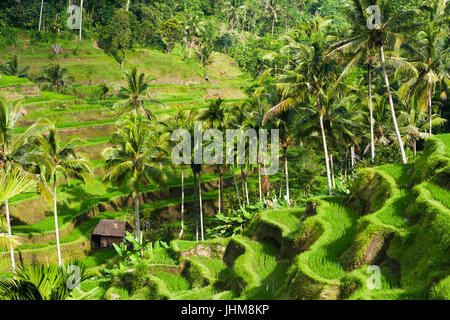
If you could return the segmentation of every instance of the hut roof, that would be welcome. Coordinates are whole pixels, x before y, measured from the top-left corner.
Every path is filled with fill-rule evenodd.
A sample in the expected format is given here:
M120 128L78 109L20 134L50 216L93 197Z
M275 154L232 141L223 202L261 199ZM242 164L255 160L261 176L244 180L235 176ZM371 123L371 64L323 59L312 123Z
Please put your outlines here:
M102 219L97 226L93 232L92 235L108 236L113 237L125 237L126 235L126 231L129 231L131 228L129 224L125 221L115 220L110 220Z

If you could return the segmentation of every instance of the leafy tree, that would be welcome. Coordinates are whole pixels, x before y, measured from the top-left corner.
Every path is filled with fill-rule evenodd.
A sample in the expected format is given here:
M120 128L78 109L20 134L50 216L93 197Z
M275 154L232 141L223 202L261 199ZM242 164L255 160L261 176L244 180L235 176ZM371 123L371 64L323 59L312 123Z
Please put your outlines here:
M160 26L160 32L162 36L163 41L165 42L166 48L167 53L171 53L175 45L175 43L181 40L183 35L183 30L182 25L179 20L175 18L171 18L163 22Z
M131 25L132 21L133 14L123 9L119 9L114 15L111 20L111 24L104 28L104 29L100 36L100 42L103 47L107 53L111 54L121 65L122 69L123 68L126 55L126 50L132 48L133 42Z

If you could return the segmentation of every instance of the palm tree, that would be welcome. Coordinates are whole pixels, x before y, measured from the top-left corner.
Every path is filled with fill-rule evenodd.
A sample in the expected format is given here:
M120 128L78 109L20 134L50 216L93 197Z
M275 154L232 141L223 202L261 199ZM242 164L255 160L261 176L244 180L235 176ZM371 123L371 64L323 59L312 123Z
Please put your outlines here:
M28 177L30 176L24 176L22 172L15 166L7 170L3 168L0 173L0 206L5 202L6 210L6 225L7 235L0 234L0 247L9 249L11 257L11 266L14 271L15 268L14 251L14 247L20 243L12 236L8 202L9 199L26 191L31 189L36 183ZM3 219L0 218L1 230L5 230Z
M0 279L0 299L5 300L66 300L70 295L70 289L68 285L72 280L71 275L65 267L33 265L28 267L21 267L13 272L9 278L5 277ZM85 265L76 261L71 264L76 265L79 269L79 277L76 281L76 283L72 283L75 287L85 280L87 280L90 276Z
M243 103L246 105L245 109L249 111L245 115L250 127L258 132L263 129L262 122L266 111L267 104L265 94L262 92L255 92ZM258 176L259 194L260 202L262 202L262 192L261 169L261 154L259 154L258 159Z
M195 114L193 111L185 111L181 105L177 105L175 115L169 115L161 119L160 123L165 126L163 130L165 135L171 136L174 131L178 129L187 128L193 126ZM183 236L184 228L184 200L185 196L184 183L184 173L185 163L180 164L181 170L181 189L182 193L181 198L181 229L179 235L180 240ZM173 145L173 143L169 137L166 141L170 141L168 148L169 150Z
M153 181L161 186L165 186L166 176L161 165L168 164L167 159L163 157L164 151L155 141L156 134L152 131L148 121L140 115L130 115L128 118L119 123L117 130L112 137L112 141L115 146L108 148L103 151L103 156L106 162L105 165L106 173L103 179L104 182L110 182L118 186L127 186L132 193L134 199L135 219L135 227L137 239L140 239L139 195L139 187L141 183L148 183Z
M428 1L421 9L426 12L429 12L429 20L422 29L411 41L413 45L403 45L411 55L411 63L414 67L416 72L412 73L412 77L406 82L402 86L399 91L401 97L408 101L412 95L416 95L421 106L421 111L428 109L429 125L429 134L432 134L433 111L432 104L432 97L435 92L437 83L441 83L441 88L445 78L450 81L450 76L446 68L446 58L448 55L448 45L446 42L447 32L443 29L445 13L445 1L439 0ZM446 98L444 90L442 97ZM449 8L448 2L446 7Z
M268 18L272 18L272 27L271 32L273 38L274 33L274 29L275 25L278 21L278 11L281 10L280 6L277 4L275 0L265 0L264 4L266 13L266 15Z
M243 5L241 0L231 0L226 4L226 8L224 10L226 17L231 23L232 25L232 31L239 24L240 16L241 18L241 13L246 7L247 6Z
M54 65L55 64L50 64L46 66L41 69L41 73L39 77L34 80L45 83L43 85L52 89L56 89L57 92L60 92L64 88L72 81L72 77L68 74L68 70L62 67L58 64Z
M28 72L30 68L30 64L22 68L20 65L19 57L16 55L12 55L6 63L0 65L0 72L6 75L19 77L20 78L25 78L28 76Z
M131 111L135 114L140 113L144 114L150 122L155 119L155 118L151 110L146 106L146 102L155 103L162 103L149 97L148 96L147 92L149 88L150 77L146 77L144 73L138 74L137 68L135 67L129 72L125 72L127 80L127 87L121 86L118 96L122 100L116 103L113 107L115 109L119 109L121 114L127 112Z
M281 74L278 82L278 86L282 93L281 102L268 111L264 119L263 124L273 117L299 105L307 96L311 96L315 97L315 102L318 112L321 131L322 141L324 151L329 193L331 196L332 190L332 181L330 169L326 136L323 118L326 110L323 101L324 92L327 86L333 81L335 65L326 57L326 48L328 47L327 36L321 35L319 30L324 30L331 20L316 17L310 25L304 24L300 25L299 34L306 36L308 43L302 43L289 36L282 37L288 44L282 48L281 53L287 56L289 61L286 67L281 70ZM270 57L274 57L273 53Z
M57 184L58 180L57 175L62 174L65 179L76 179L86 183L91 179L92 171L89 161L85 156L76 152L75 147L81 140L75 137L70 138L66 141L61 140L55 124L51 124L47 133L43 133L35 138L35 142L37 146L36 150L29 154L30 162L39 166L39 185L42 192L53 198L53 204L55 229L58 257L58 263L61 267L62 262L59 238L59 229L57 203Z
M205 111L199 118L199 120L207 122L210 128L219 130L223 134L225 130L225 124L227 119L226 114L226 109L223 103L224 99L218 98L220 99L210 101L209 106ZM225 168L223 164L216 164L216 170L219 176L219 210L222 214L224 210L223 201L223 175L225 171Z
M32 147L29 143L30 138L47 128L46 126L39 122L33 125L22 134L14 138L12 130L19 119L23 116L24 112L21 106L21 101L11 102L7 102L0 99L0 169L3 170L9 171L19 167L26 168L30 167L26 159L28 153ZM9 199L12 197L7 197L4 199L7 221L8 233L11 234L9 207ZM13 252L11 249L11 262L13 269L15 265Z
M397 141L399 145L403 163L407 163L407 160L401 135L397 121L396 113L395 109L386 66L385 46L392 44L399 45L402 40L402 33L413 30L418 25L411 23L412 19L420 12L417 10L408 10L395 13L392 10L390 0L360 0L360 3L364 5L364 9L359 11L358 21L362 26L367 25L367 21L369 18L368 13L364 10L370 5L377 5L380 9L381 15L380 19L382 23L371 30L372 34L372 38L376 46L379 50L382 68L392 116L392 120L394 125Z

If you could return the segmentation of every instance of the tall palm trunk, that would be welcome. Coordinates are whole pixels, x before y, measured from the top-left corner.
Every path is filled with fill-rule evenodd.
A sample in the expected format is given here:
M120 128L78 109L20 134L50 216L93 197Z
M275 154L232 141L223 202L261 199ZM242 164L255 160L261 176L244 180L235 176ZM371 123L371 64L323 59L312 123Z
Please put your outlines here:
M7 229L8 233L10 250L11 262L11 266L13 270L15 270L15 266L14 251L12 241L12 237L10 219L9 204L9 200L5 200L5 205L7 224Z
M374 125L372 97L372 83L371 66L372 65L368 64L368 78L369 76L368 85L369 104L370 124L370 133L371 153L371 158L374 162L375 154L374 131Z
M198 196L197 179L197 175L195 171L194 172L194 189L195 187L194 194L194 200L196 204L197 205L193 208L197 209L198 201ZM199 239L198 221L199 219L198 215L195 219L196 222L195 226L196 238L197 243ZM198 210L195 210L195 212L198 212Z
M323 122L322 108L320 99L318 96L316 99L318 105L319 111L319 119L322 137L323 146L324 150L326 167L327 176L328 184L328 191L329 195L332 195L332 189L331 178L330 167L328 159L328 151L326 139L325 130Z
M236 178L235 174L234 165L232 168L232 173L235 187L238 199L239 204L240 208L242 206L240 196L239 189L238 187Z
M130 1L131 0L127 0L126 9L126 11L129 11Z
M430 137L432 134L432 101L431 88L430 86L427 90L427 101L429 112L429 131Z
M258 174L259 190L259 197L261 203L262 201L262 191L261 174L261 164L258 156Z
M389 99L390 107L393 121L397 138L401 153L402 159L404 164L408 163L407 162L406 156L402 140L397 121L392 95L390 88L389 80L387 75L385 59L384 52L384 46L382 45L381 44L380 49L381 59L384 77L385 79L386 87Z
M181 239L183 235L184 229L184 167L182 164L181 169L181 193L182 191L181 199L182 197L181 204L181 229L179 234L179 238Z
M273 39L274 31L275 17L274 19L273 17L272 22L272 37Z
M220 165L217 166L217 171L219 176L218 187L219 208L219 212L223 213L224 210L223 205L223 200L224 202L223 195L223 173L222 169Z
M44 1L42 0L41 3L40 12L39 25L38 29L39 33L41 31L42 19L43 9L43 5Z
M79 38L81 41L82 37L82 31L83 15L83 0L81 0L80 9L80 23Z
M201 240L204 241L204 235L203 216L203 212L202 199L201 180L201 172L199 172L198 179L198 184L199 200L199 204L200 212L199 210L200 216L200 224L201 236Z
M335 177L334 170L334 166L333 155L330 151L330 161L331 169L332 179L332 183L333 189L336 189Z
M60 248L59 231L58 221L57 208L57 183L56 173L53 177L54 181L53 186L53 197L54 215L55 225L56 241L57 247L58 261L58 265L61 266L62 265L61 252Z
M355 147L353 146L351 146L351 165L352 169L354 167L356 163L355 159L356 159L355 151Z
M287 147L288 146L283 146L283 150L284 168L285 173L286 189L286 199L289 205L290 205L290 198L289 187L288 168L287 148Z
M137 239L139 242L140 238L140 226L139 207L139 185L137 185L136 188L136 195L134 200L135 212L135 226Z

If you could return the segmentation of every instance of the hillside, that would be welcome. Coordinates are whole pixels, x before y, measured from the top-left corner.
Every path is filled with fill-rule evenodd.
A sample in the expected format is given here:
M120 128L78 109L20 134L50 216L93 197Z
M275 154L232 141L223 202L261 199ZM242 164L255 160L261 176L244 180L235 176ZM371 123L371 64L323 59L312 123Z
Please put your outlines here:
M349 196L345 197L336 196L316 198L309 200L317 205L316 210L300 208L261 212L242 235L220 240L210 240L202 243L174 240L169 249L159 248L149 252L133 269L119 268L110 263L102 272L104 276L84 282L73 298L138 299L345 299L449 299L450 209L448 183L450 164L450 135L440 135L428 139L423 154L411 165L391 165L362 170L356 179ZM369 266L377 265L381 270L379 287L369 288L368 283L373 273Z
M128 190L115 188L101 183L104 161L101 153L110 143L119 115L110 108L118 99L114 95L124 83L124 72L134 66L154 79L150 85L150 96L162 103L150 105L159 120L176 111L176 105L182 105L184 110L200 111L207 107L210 99L223 98L228 105L241 101L246 97L242 90L247 84L247 80L231 59L223 54L215 53L211 64L206 67L194 60L185 60L176 54L167 55L157 50L137 49L129 54L123 71L118 63L95 46L93 41L66 41L61 44L64 52L61 56L49 58L50 46L30 44L29 36L23 35L16 47L0 49L0 57L16 54L20 55L22 63L31 65L31 78L37 78L40 68L50 63L59 64L65 67L73 78L72 93L65 94L40 90L38 85L26 79L0 75L0 98L8 100L21 100L26 114L14 130L15 135L21 134L38 119L44 118L55 122L63 139L78 135L83 141L75 149L86 154L93 164L95 175L93 182L85 186L77 182L65 183L62 179L58 191L58 203L60 236L67 259L84 258L92 254L90 247L90 234L101 218L129 219L132 206ZM43 263L52 263L56 261L54 226L51 203L36 193L25 193L11 200L12 232L19 237L21 244L16 250L16 258L26 264L36 261ZM179 198L181 183L178 170L169 172L168 191L171 197L162 194L156 185L141 186L143 211L148 214L164 212L162 219L174 222L169 213L182 202ZM208 214L212 214L212 209L217 205L216 176L206 172L203 176L205 206ZM193 180L191 171L187 168L185 183L188 204L193 201ZM99 97L96 91L97 85L107 83L113 90L105 97ZM0 260L1 269L7 268L8 261L6 251ZM106 258L112 255L111 250Z

